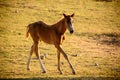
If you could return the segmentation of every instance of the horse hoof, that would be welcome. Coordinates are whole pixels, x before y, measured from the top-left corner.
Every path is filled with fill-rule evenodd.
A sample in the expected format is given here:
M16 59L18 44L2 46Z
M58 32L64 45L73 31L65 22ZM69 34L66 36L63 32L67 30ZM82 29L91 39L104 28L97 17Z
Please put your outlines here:
M46 73L46 71L42 71L42 73Z
M30 68L27 68L28 71L30 71Z
M64 73L61 72L58 74L62 75Z
M75 75L76 74L75 71L71 72Z

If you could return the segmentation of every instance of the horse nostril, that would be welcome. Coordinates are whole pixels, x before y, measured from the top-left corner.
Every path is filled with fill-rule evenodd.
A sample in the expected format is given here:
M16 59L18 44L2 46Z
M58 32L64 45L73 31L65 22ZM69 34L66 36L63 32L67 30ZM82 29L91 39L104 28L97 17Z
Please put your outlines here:
M73 30L69 32L71 33L75 32L73 31Z

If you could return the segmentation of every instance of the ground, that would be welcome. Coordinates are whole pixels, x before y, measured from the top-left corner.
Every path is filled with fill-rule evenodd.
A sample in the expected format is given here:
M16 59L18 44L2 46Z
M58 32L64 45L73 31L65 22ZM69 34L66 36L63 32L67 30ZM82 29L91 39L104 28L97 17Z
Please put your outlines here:
M46 0L0 0L0 78L9 79L63 79L67 80L68 79L74 79L89 80L100 79L98 80L106 79L110 80L119 79L120 75L120 19L120 1L118 0L107 0L109 1L101 0L58 0L50 0L52 1ZM46 58L42 60L46 68L47 72L47 73L43 74L39 66L39 62L34 54L32 57L31 64L30 63L31 69L31 71L27 71L26 68L26 64L30 49L30 48L33 43L31 37L27 38L26 37L26 26L30 23L41 20L47 23L47 24L51 24L55 23L61 19L62 17L63 19L63 13L70 14L75 13L74 21L73 25L75 30L74 34L71 35L67 30L65 34L67 36L66 37L62 47L68 56L76 71L76 75L73 75L66 61L61 54L61 66L63 73L64 74L60 75L57 69L57 53L55 47L42 42L39 43L39 51L41 55L42 55L46 54Z

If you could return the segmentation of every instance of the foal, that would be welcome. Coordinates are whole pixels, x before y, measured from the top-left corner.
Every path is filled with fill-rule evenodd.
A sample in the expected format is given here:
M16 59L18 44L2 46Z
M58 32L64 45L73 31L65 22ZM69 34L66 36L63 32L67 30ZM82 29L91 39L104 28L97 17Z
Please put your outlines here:
M58 65L58 69L60 74L62 74L62 72L60 68L60 54L62 54L67 61L71 69L73 74L75 74L75 71L68 58L66 54L60 46L60 45L64 39L65 37L64 38L64 34L67 28L71 34L74 32L72 24L72 18L74 17L74 13L71 15L67 15L63 13L64 18L59 21L56 23L52 25L48 25L41 21L36 22L32 23L27 26L27 31L26 35L28 38L29 34L29 32L32 38L34 43L31 47L31 49L29 57L27 63L27 70L30 70L29 63L30 65L30 60L33 53L34 51L36 55L39 60L40 64L40 66L42 70L43 73L46 73L46 69L45 69L41 60L38 53L38 47L39 39L41 42L41 40L45 42L45 43L52 44L57 48Z

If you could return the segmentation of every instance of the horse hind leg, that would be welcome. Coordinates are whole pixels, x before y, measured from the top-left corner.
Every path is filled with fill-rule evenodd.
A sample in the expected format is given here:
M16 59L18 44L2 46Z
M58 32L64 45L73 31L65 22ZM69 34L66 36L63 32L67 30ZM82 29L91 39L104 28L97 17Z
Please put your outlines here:
M38 53L38 41L37 41L33 44L35 44L35 53L37 57L39 60L40 66L42 70L42 73L46 73L46 70L43 64L41 59L40 58L39 54Z
M30 70L30 63L31 57L33 53L34 49L34 43L31 47L30 53L28 58L27 65L27 70Z

